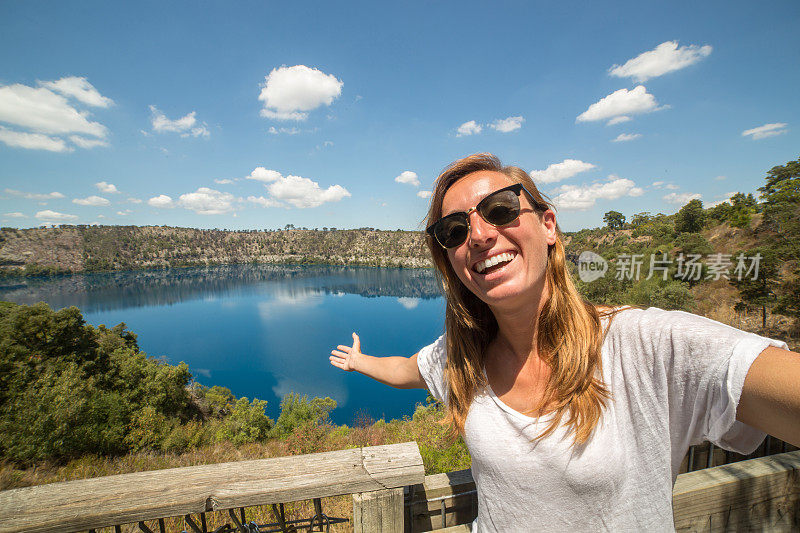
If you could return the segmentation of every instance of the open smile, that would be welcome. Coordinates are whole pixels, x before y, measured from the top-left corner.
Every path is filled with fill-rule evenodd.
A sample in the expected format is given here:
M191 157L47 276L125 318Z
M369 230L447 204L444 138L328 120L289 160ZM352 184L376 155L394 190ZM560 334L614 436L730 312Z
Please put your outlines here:
M472 270L480 274L487 274L501 268L512 261L516 257L517 253L513 251L497 254L477 262L473 265Z

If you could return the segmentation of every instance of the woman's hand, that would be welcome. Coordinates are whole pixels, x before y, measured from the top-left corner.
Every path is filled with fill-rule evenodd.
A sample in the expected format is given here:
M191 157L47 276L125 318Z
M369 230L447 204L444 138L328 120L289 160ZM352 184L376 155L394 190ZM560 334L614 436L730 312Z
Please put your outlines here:
M419 370L417 363L417 354L410 357L393 356L387 357L375 357L361 353L360 339L357 334L353 333L353 346L339 345L336 350L331 350L330 363L334 366L348 372L357 371L373 379L396 388L406 389L411 388L427 388Z
M356 366L356 362L362 355L360 347L360 340L358 335L354 332L352 333L353 341L352 347L344 345L338 345L336 349L331 351L330 362L332 365L349 372L357 370Z

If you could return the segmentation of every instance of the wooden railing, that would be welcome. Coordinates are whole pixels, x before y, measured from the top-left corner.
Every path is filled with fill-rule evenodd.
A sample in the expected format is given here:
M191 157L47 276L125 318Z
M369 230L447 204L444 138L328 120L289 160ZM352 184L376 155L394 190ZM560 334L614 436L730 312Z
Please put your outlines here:
M348 494L353 494L354 508L353 531L386 531L399 533L403 531L403 487L423 482L424 469L416 442L397 444L305 455L150 471L43 485L0 492L0 532L84 531L102 527L139 522L141 531L148 531L144 521L186 515L193 524L199 522L197 516L209 511L237 509ZM252 531L246 524L240 524L234 512L231 518L239 531Z
M800 531L800 450L679 474L673 492L673 511L675 526L678 531ZM477 497L471 471L467 470L427 476L423 483L412 487L406 493L406 533L446 529L450 533L470 531L469 524L477 514ZM696 453L708 453L702 449Z
M82 531L137 522L141 531L149 531L144 521L183 516L189 531L206 531L205 522L200 527L198 517L209 511L229 510L233 525L226 531L252 532L256 530L236 517L235 509L352 494L354 532L416 532L443 529L450 531L467 531L478 510L475 485L469 470L426 476L416 442L404 443L297 456L134 473L9 490L0 492L0 532L21 531ZM674 520L677 531L757 530L800 531L800 450L679 474L673 493ZM291 524L281 524L280 530L291 531ZM314 511L323 514L317 504Z

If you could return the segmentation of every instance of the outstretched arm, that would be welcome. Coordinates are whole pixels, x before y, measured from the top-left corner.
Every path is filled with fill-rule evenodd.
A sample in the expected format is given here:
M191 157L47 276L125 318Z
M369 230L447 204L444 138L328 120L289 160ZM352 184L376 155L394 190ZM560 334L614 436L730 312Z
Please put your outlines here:
M800 446L800 354L775 347L768 347L755 359L746 376L737 410L737 420L761 430L796 446Z
M380 382L396 388L406 389L415 388L426 388L426 384L420 374L417 364L417 353L410 357L395 356L391 357L375 357L361 353L360 340L357 334L353 333L353 346L340 345L331 352L330 363L334 366L346 371L357 371Z

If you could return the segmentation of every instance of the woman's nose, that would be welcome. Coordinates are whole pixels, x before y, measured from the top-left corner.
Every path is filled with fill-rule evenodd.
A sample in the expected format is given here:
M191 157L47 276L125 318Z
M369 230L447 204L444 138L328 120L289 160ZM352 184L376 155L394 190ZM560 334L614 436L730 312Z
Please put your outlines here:
M473 211L469 216L470 233L469 236L470 245L479 246L491 241L495 240L497 233L497 228L484 220L477 211Z

